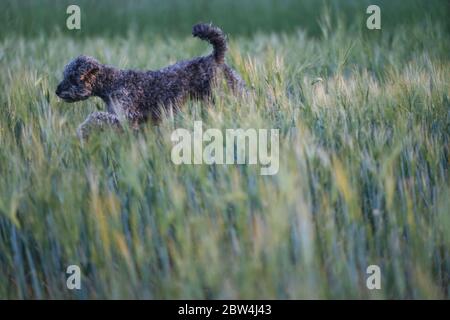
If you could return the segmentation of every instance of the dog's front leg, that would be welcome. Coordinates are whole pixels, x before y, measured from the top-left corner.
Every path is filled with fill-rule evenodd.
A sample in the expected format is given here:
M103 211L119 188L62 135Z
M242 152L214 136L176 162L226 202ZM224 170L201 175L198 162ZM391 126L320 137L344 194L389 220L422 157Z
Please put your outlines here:
M87 140L93 130L102 130L109 127L121 130L122 127L118 118L115 114L107 112L92 112L86 119L83 123L78 126L77 133L78 137L83 141Z

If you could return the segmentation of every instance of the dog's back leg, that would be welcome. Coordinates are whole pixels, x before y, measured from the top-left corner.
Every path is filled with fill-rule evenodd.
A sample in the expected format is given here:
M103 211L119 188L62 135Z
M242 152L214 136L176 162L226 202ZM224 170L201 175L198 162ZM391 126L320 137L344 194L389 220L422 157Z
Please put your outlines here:
M244 82L237 72L230 67L226 64L223 64L222 68L224 76L228 86L235 94L237 93L241 93L245 92L246 87Z

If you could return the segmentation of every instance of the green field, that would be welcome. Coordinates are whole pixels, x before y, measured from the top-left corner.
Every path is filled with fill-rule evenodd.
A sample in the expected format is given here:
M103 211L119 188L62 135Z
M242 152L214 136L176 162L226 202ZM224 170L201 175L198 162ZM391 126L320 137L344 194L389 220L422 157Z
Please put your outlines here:
M233 298L276 299L359 299L450 298L450 187L449 178L450 88L450 37L448 1L302 1L287 0L233 1L70 1L81 5L82 29L74 32L65 29L67 1L3 1L0 25L0 299L92 299L131 298L150 299ZM244 78L252 94L241 98L220 92L213 107L192 100L175 119L168 117L157 127L148 124L139 134L127 130L122 134L107 131L94 136L87 144L81 145L74 131L90 112L103 108L102 101L94 99L67 105L53 94L65 64L79 54L93 55L104 63L124 68L157 69L180 60L208 53L211 47L191 36L191 26L198 21L210 21L222 27L230 39L227 60ZM174 165L171 160L171 132L179 127L192 129L195 120L202 120L206 128L276 128L280 130L280 169L277 175L261 177L259 165ZM381 6L382 30L367 30L365 10L370 3ZM66 267L76 263L82 270L82 289L70 291L66 286ZM381 266L382 290L366 289L366 267L372 264Z

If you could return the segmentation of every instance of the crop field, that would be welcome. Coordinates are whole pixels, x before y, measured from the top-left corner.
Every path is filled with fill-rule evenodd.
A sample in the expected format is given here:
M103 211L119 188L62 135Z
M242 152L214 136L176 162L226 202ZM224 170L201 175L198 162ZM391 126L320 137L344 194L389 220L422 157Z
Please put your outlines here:
M292 0L104 1L3 0L0 21L0 299L433 299L448 299L450 294L450 197L449 154L450 122L450 30L448 1L296 1ZM82 53L95 57L101 62L123 68L155 70L184 59L209 54L211 46L191 36L191 26L201 20L220 26L228 36L227 63L237 70L247 84L249 95L237 96L225 90L216 92L213 104L190 100L177 115L167 115L159 125L147 124L138 133L126 128L122 134L106 129L82 144L76 134L76 128L93 111L105 109L98 97L68 105L54 94L66 63ZM171 133L177 128L193 129L195 120L202 120L204 128L255 128L279 130L279 171L275 175L260 175L260 164L175 165L171 159ZM81 9L81 30L66 29L66 6L76 3ZM381 30L368 30L366 7L376 3L381 9ZM78 265L82 274L80 291L66 288L67 266ZM381 289L369 290L366 285L369 265L378 265L381 271Z

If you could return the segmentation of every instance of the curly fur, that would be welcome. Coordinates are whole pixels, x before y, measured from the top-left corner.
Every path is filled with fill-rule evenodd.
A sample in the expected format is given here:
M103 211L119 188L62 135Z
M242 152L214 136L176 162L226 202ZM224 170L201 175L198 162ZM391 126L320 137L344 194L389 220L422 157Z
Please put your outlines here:
M105 102L107 111L93 113L80 126L77 131L81 139L86 139L93 128L103 128L105 125L119 127L122 120L128 121L133 128L150 119L156 123L161 119L161 110L172 110L177 111L188 98L203 100L210 100L214 85L219 76L223 77L230 88L235 92L239 92L245 87L244 83L237 73L225 63L225 53L227 49L225 34L220 29L210 24L198 24L193 27L192 35L208 42L213 46L213 51L210 55L199 57L186 61L182 61L159 70L153 71L121 70L114 67L102 64L92 57L81 55L66 65L63 74L64 78L57 87L56 94L66 102L73 102L87 99L92 96L98 96Z

